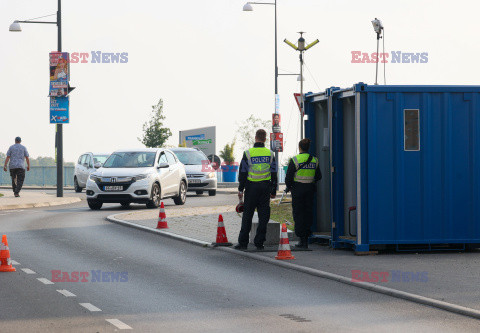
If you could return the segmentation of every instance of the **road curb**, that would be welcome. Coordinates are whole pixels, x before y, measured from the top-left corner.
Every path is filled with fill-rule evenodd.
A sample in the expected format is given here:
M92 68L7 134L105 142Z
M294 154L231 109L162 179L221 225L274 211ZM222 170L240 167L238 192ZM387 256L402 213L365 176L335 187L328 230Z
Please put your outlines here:
M47 207L63 205L75 203L79 202L82 200L79 198L69 198L64 200L55 202L46 202L30 203L22 204L6 205L0 206L0 211L5 210L12 210L19 209L34 208Z
M429 306L454 313L478 319L480 319L480 311L478 310L422 296L390 288L367 282L354 282L349 278L339 275L287 262L277 260L254 253L245 252L226 247L214 247L209 243L191 238L143 226L114 218L116 214L106 217L108 221L127 226L152 233L161 235L204 247L214 248L218 250L246 257L285 268L305 273L311 275L331 280L359 288L402 299Z
M107 217L106 219L111 222L126 226L140 230L155 234L158 234L178 240L197 245L204 247L212 247L211 243L205 242L195 239L168 232L163 231L158 229L155 229L130 222L121 220L114 217L121 214L115 214Z

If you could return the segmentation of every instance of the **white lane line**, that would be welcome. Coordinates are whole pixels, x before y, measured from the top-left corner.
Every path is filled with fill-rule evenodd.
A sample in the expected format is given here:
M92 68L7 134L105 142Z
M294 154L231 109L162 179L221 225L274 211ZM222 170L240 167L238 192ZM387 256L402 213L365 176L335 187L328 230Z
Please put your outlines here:
M66 297L76 297L76 295L67 290L63 289L65 290L57 290L57 292L58 292L65 296Z
M87 309L92 312L94 312L103 311L90 303L79 303L79 304Z
M37 273L32 270L27 268L22 268L21 270L27 274L35 274Z
M11 261L12 265L20 265L20 263L16 262L18 261L12 260Z
M53 282L45 278L38 278L36 279L45 284L54 284Z
M117 319L106 319L106 321L117 327L119 329L133 329L130 326Z

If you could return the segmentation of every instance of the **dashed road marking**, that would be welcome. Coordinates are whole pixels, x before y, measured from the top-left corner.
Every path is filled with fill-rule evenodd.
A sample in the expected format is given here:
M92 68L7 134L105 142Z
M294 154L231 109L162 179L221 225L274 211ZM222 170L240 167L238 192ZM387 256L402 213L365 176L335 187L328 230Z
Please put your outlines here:
M45 284L54 284L53 282L45 278L38 278L36 279Z
M35 274L37 273L32 270L27 268L22 268L21 270L27 274Z
M66 297L76 297L76 295L67 290L63 289L65 290L57 290L57 292L58 292L65 296Z
M16 262L18 261L12 260L11 261L12 265L20 265L20 263Z
M90 303L79 303L79 304L87 309L92 312L95 312L102 311L102 310L95 306Z
M119 329L133 329L130 326L117 319L106 319L106 321L117 327Z

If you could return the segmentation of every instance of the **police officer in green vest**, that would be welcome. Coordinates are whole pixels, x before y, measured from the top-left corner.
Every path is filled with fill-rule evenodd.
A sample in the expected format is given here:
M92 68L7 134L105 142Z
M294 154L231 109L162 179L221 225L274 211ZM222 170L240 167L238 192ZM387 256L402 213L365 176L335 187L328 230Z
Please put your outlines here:
M315 183L320 180L322 176L320 171L318 159L308 153L310 146L310 139L306 138L299 142L299 154L293 157L289 163L285 180L286 186L286 192L292 191L292 211L295 224L295 235L300 238L300 242L295 246L298 248L308 248L308 238L311 234L311 227L313 223L313 213L314 195L316 188Z
M267 224L270 218L270 199L276 197L277 177L277 165L272 151L265 147L266 137L266 131L260 128L256 133L254 147L245 151L240 165L239 178L238 196L240 200L244 199L244 209L242 219L242 224L238 239L238 244L234 247L237 249L247 249L253 216L256 208L258 213L259 223L254 240L255 247L260 250L264 248L263 244L266 239L266 234Z

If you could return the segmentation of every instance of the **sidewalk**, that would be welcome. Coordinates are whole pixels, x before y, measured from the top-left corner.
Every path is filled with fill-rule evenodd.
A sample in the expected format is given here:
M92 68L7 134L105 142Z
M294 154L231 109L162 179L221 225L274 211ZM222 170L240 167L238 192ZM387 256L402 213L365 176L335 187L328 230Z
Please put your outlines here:
M292 252L297 259L287 262L297 265L339 275L351 280L353 270L361 271L360 280L363 273L372 278L372 272L381 278L380 272L386 276L386 282L366 281L381 286L475 309L480 311L480 285L478 281L480 274L480 251L470 252L401 253L390 252L369 256L355 256L352 250L334 250L326 246L311 244L311 252L299 251ZM234 206L216 206L218 207L192 208L177 210L166 208L166 212L169 229L161 229L165 232L210 243L215 241L218 215L222 212L228 240L235 244L240 229L241 219L234 211ZM114 218L154 229L157 225L158 215L154 217L151 211L138 211L114 215ZM258 252L250 254L272 259L276 256L275 252Z
M22 191L19 198L15 198L12 191L0 191L3 196L0 197L0 211L4 210L19 209L41 207L55 206L60 205L69 204L82 201L81 199L76 197L69 197L57 198L56 196L44 193L45 192L32 192Z

